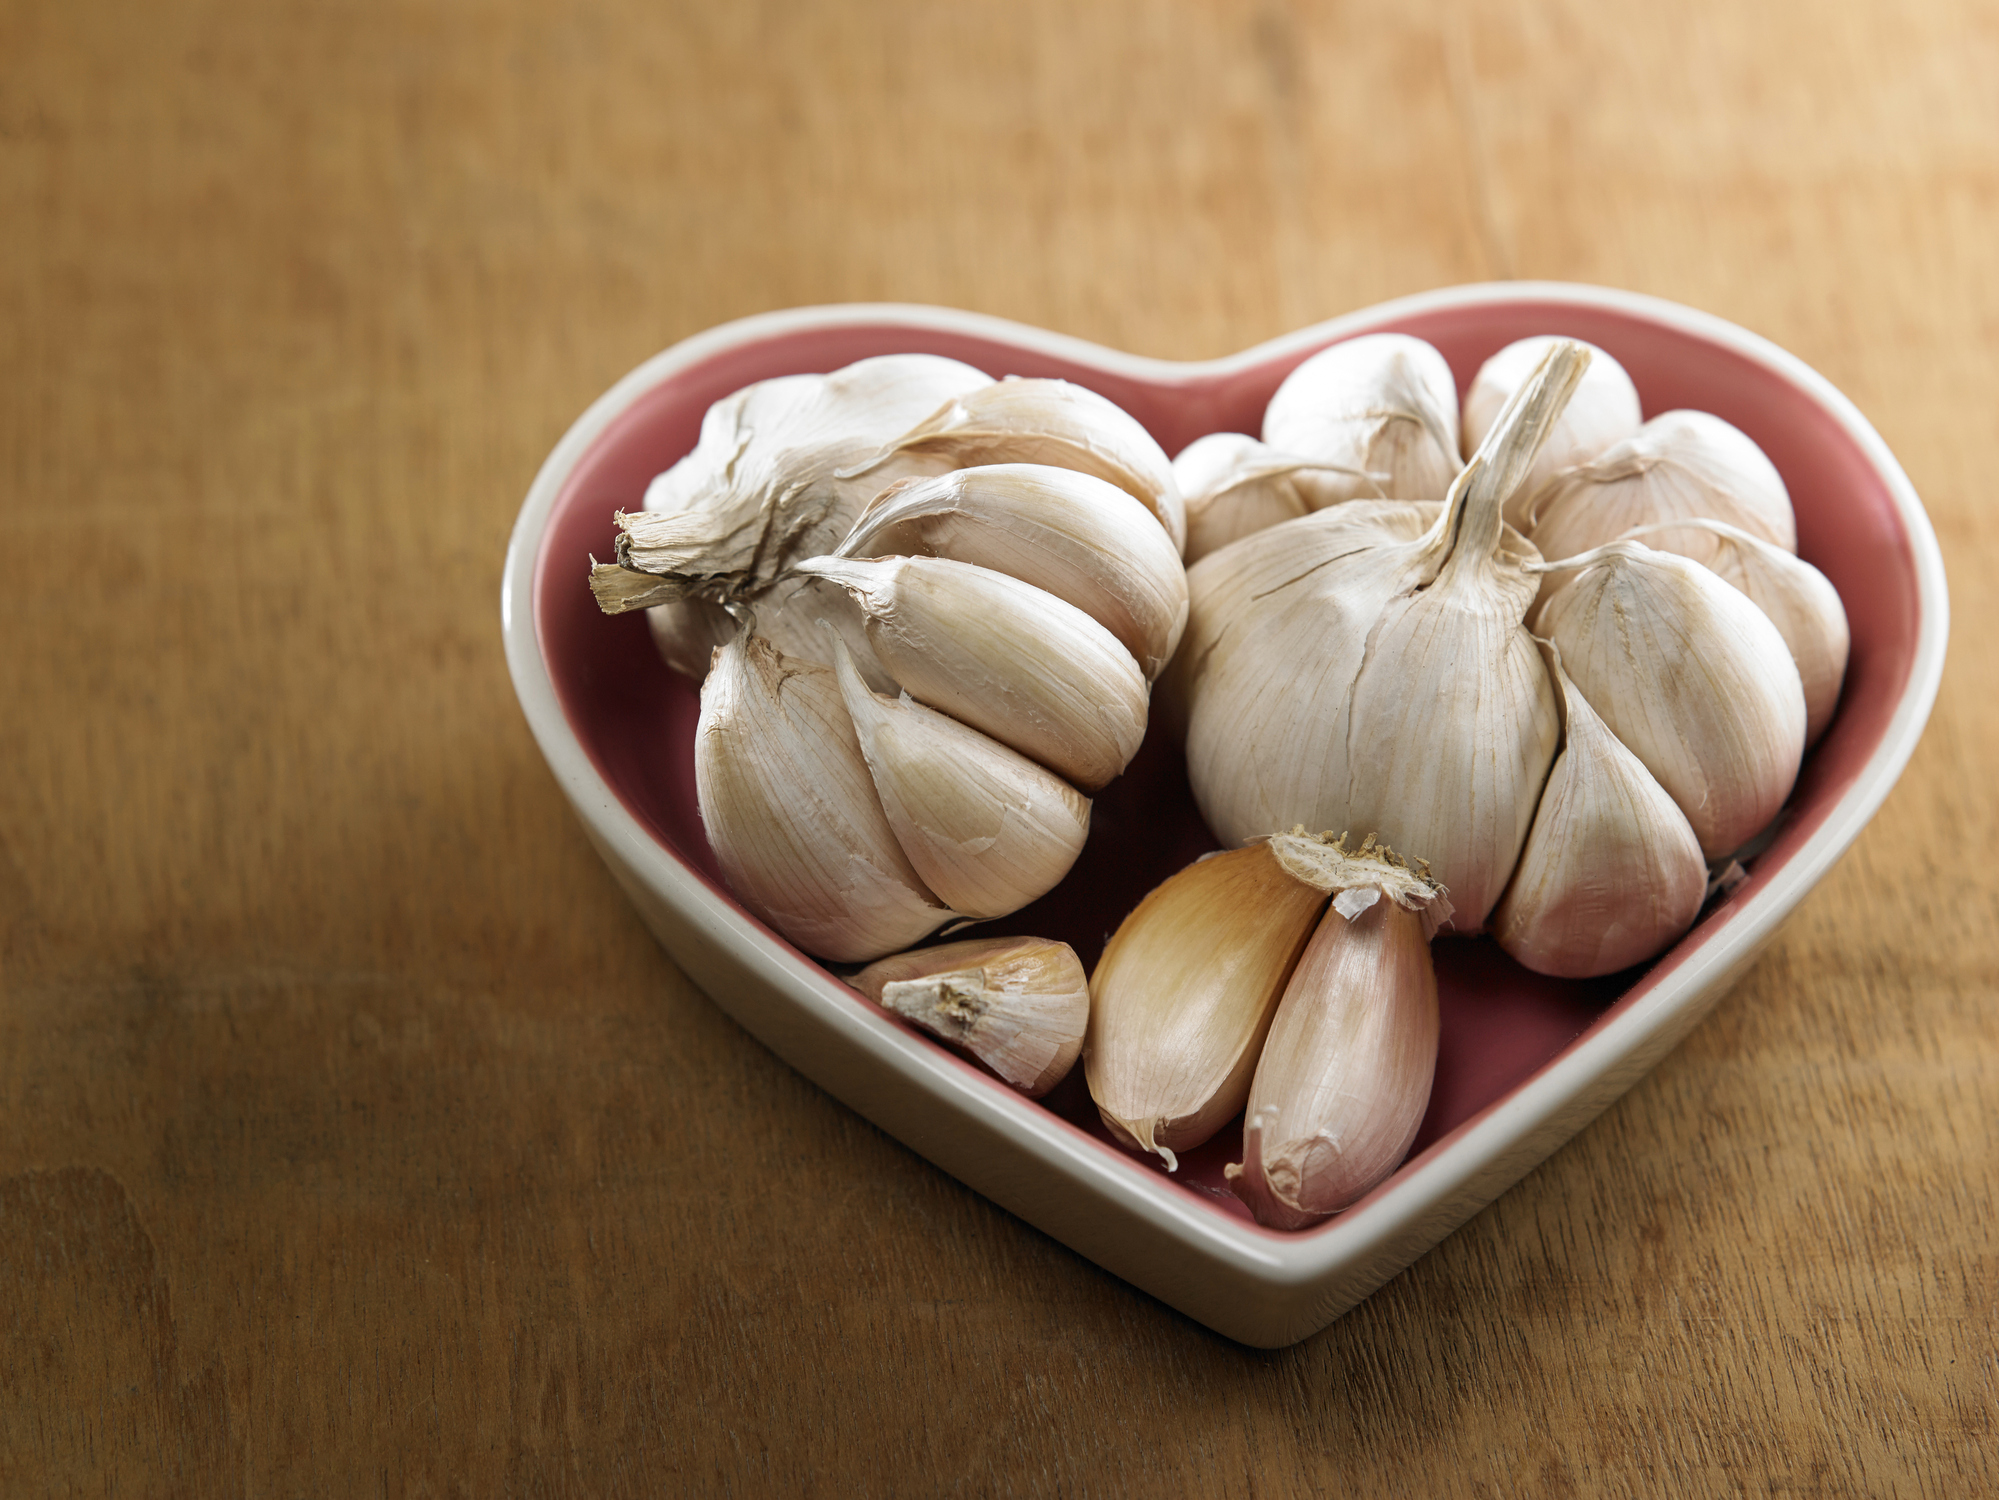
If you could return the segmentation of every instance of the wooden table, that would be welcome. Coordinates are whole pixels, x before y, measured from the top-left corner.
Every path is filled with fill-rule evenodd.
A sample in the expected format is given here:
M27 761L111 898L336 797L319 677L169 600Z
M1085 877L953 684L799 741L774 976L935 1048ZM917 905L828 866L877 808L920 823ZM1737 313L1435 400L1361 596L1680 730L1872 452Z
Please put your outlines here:
M0 0L0 1263L0 1489L8 1493L1305 1495L1774 1493L1957 1496L1999 1490L1999 941L1994 419L1999 379L1999 21L1971 3L1533 4L699 4ZM1280 1354L1229 1345L990 1206L800 1079L729 1022L663 958L587 846L527 734L503 668L494 602L507 529L539 458L590 399L647 354L724 318L792 304L891 298L972 307L1159 356L1209 357L1397 293L1501 276L1601 281L1693 303L1775 338L1851 394L1905 463L1945 542L1958 642L1926 740L1884 811L1745 982L1658 1072L1516 1189L1331 1330Z

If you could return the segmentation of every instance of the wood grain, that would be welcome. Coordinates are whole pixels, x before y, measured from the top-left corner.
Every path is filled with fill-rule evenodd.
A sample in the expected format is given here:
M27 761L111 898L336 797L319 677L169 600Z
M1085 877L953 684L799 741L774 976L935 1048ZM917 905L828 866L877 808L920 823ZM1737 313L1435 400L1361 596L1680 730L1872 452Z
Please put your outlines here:
M838 3L0 0L0 912L0 1489L18 1494L1834 1494L1954 1496L1999 1492L1999 925L1995 516L1986 475L1999 373L1999 17L1972 2L1588 3ZM568 816L511 700L493 602L508 526L540 457L587 402L643 356L726 317L797 303L886 298L968 306L1159 356L1209 357L1399 292L1507 275L1605 281L1712 309L1788 346L1855 398L1905 463L1943 538L1958 628L1936 717L1900 788L1746 982L1656 1074L1514 1191L1327 1333L1271 1355L1228 1345L1002 1214L804 1083L723 1018L656 950Z

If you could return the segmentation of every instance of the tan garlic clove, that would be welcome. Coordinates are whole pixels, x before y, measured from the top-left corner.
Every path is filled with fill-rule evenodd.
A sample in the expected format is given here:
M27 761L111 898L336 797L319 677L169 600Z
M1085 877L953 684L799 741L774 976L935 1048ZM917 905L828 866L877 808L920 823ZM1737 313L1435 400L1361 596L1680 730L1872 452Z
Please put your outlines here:
M1615 737L1569 678L1551 645L1548 664L1563 706L1565 741L1550 773L1517 869L1489 924L1498 944L1522 965L1541 974L1577 978L1613 973L1659 954L1691 927L1703 903L1708 873L1698 840L1687 818L1643 763Z
M1617 738L1639 758L1686 815L1708 860L1731 854L1772 820L1793 788L1804 747L1806 712L1802 681L1780 632L1754 603L1706 568L1675 554L1624 540L1552 565L1576 575L1550 598L1539 614L1539 631L1556 645L1570 678Z
M1351 1205L1389 1175L1405 1156L1424 1118L1434 1080L1440 1032L1437 986L1429 946L1441 905L1449 913L1440 888L1370 839L1352 857L1326 914L1321 918L1281 998L1246 1102L1243 1162L1226 1169L1227 1181L1260 1223L1272 1228L1303 1229Z
M1614 358L1596 346L1584 343L1592 357L1580 383L1513 496L1508 497L1504 513L1507 523L1526 531L1528 502L1557 472L1589 461L1639 430L1643 420L1638 393L1628 373ZM1463 406L1463 450L1468 455L1476 450L1507 401L1525 383L1556 338L1544 335L1519 340L1502 348L1482 365L1465 395Z
M1148 679L1155 677L1175 651L1187 616L1185 573L1176 546L1146 507L1114 484L1075 470L1035 464L1004 464L962 469L935 478L906 480L878 496L834 555L870 559L893 554L936 556L986 567L1029 583L1083 610L1113 634L1138 661Z
M1586 463L1556 475L1530 498L1527 534L1548 561L1557 561L1603 545L1635 528L1695 518L1715 519L1735 525L1789 552L1796 552L1795 515L1782 477L1752 439L1722 419L1709 413L1683 410L1664 413ZM1653 533L1649 545L1706 563L1722 549L1712 533L1677 526Z
M1088 985L1081 964L1069 945L1041 938L1023 937L962 941L891 956L869 965L851 983L880 1005L979 1059L1010 1085L1037 1099L1058 1085L1072 1068L1082 1045L1090 1009Z
M1788 552L1723 521L1685 520L1672 530L1706 532L1718 539L1717 550L1705 562L1709 568L1756 603L1779 629L1801 674L1807 706L1806 746L1814 745L1829 724L1839 701L1850 650L1850 630L1839 592L1817 568ZM1663 527L1637 527L1625 537L1650 542Z
M1185 541L1185 514L1166 454L1143 426L1120 407L1089 389L1062 380L1009 377L949 401L857 463L842 470L843 477L860 478L883 473L883 466L899 459L943 460L947 469L1015 463L1044 464L1091 474L1123 489L1148 507L1179 551Z
M1174 473L1186 506L1188 530L1186 561L1188 565L1249 534L1353 498L1356 483L1363 495L1385 497L1388 474L1370 475L1338 465L1280 452L1244 433L1212 433L1197 439L1173 459Z
M1023 907L1056 885L1074 864L1088 833L1091 802L1054 774L993 739L909 698L878 695L867 687L844 645L836 645L836 675L889 826L925 885L941 903L971 919L993 919Z
M1458 405L1455 379L1442 355L1430 344L1407 335L1384 333L1353 338L1333 345L1304 361L1279 385L1266 410L1261 438L1273 449L1342 466L1362 476L1348 482L1344 498L1385 495L1400 499L1442 499L1463 466L1458 449Z
M885 817L833 672L783 655L748 630L718 651L703 687L696 737L696 787L703 824L726 880L748 908L802 949L833 962L862 962L911 945L957 915L938 903L909 861Z
M1040 763L1084 791L1095 792L1121 772L1145 736L1148 685L1135 660L1109 632L1080 610L1030 585L993 570L940 558L851 559L827 556L798 564L799 573L825 578L844 587L861 603L875 656L913 698L970 725Z

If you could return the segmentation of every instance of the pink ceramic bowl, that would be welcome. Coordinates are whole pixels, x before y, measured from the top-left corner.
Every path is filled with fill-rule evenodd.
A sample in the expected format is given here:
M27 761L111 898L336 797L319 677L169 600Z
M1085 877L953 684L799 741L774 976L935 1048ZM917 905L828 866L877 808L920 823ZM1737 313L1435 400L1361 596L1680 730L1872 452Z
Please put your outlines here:
M1580 285L1505 283L1425 293L1340 318L1223 360L1185 365L1142 358L985 316L915 306L825 306L748 318L689 339L634 370L579 418L542 467L520 513L506 562L501 609L511 673L534 736L593 842L666 950L725 1010L787 1061L945 1170L1112 1271L1234 1339L1274 1347L1327 1325L1511 1185L1644 1074L1709 1009L1878 808L1914 748L1934 698L1944 655L1948 606L1937 543L1914 491L1881 439L1845 398L1801 362L1744 329L1668 302ZM1438 943L1444 1035L1434 1098L1409 1160L1363 1202L1317 1229L1289 1235L1259 1228L1221 1186L1221 1167L1240 1155L1237 1126L1168 1174L1111 1146L1076 1072L1048 1101L1031 1103L873 1006L745 911L722 885L695 808L692 745L698 691L657 662L641 618L601 616L584 584L589 555L611 556L615 508L638 508L646 483L690 449L708 404L750 382L904 350L950 355L998 375L1060 376L1100 391L1143 421L1170 454L1211 430L1256 431L1272 390L1305 356L1338 339L1390 329L1435 343L1465 385L1487 355L1521 335L1567 333L1606 348L1630 370L1649 413L1689 406L1719 413L1758 440L1783 474L1797 508L1801 551L1837 585L1852 619L1852 660L1837 720L1808 760L1782 828L1745 883L1654 964L1605 980L1567 983L1525 973L1484 940ZM1091 842L1069 878L1041 903L988 930L1064 938L1092 965L1108 933L1146 890L1214 844L1193 809L1176 746L1149 741L1127 774L1098 799Z

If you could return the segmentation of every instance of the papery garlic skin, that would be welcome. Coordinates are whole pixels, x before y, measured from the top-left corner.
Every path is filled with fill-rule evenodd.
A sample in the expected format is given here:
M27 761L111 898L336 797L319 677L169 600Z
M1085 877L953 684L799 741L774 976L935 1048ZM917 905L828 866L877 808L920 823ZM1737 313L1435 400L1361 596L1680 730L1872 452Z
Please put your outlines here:
M703 685L695 748L696 787L707 837L729 885L751 911L802 949L831 962L861 962L909 946L955 917L923 884L886 820L833 672L783 655L746 630L719 651Z
M1069 945L1035 937L973 939L891 956L866 967L851 983L873 1000L952 1045L963 1048L1028 1097L1040 1098L1060 1083L1073 1066L1083 1042L1091 1005L1083 966Z
M992 919L1020 909L1058 884L1079 856L1089 829L1091 802L1051 772L978 731L908 698L878 695L868 688L844 646L838 648L835 669L843 698L890 827L918 875L939 902L971 919Z
M1576 555L1614 540L1636 527L1705 517L1733 524L1789 552L1796 552L1795 514L1780 473L1753 440L1721 418L1705 412L1677 410L1653 418L1630 437L1606 449L1590 462L1560 473L1530 498L1528 536L1550 562ZM1721 550L1712 533L1681 527L1653 532L1647 542L1654 547L1706 563Z
M945 557L1005 573L1078 607L1111 632L1139 663L1148 680L1157 676L1177 647L1188 611L1184 568L1174 544L1149 510L1127 492L1090 474L1038 464L1004 464L963 469L932 478L903 481L876 498L837 550L838 557L876 558L895 554Z
M1625 540L1570 559L1576 576L1549 598L1539 615L1539 631L1556 645L1570 678L1616 737L1639 758L1687 816L1709 861L1731 854L1773 820L1795 783L1804 748L1806 711L1802 682L1781 633L1755 604L1703 566L1677 555Z
M897 462L941 462L944 469L1015 463L1046 464L1094 475L1125 490L1148 507L1179 551L1186 538L1184 509L1168 457L1142 425L1122 408L1087 388L1059 380L1009 377L952 399L904 432L882 444L875 454L840 471L845 478L874 477L877 491L894 476L887 466Z
M1212 433L1197 439L1173 459L1173 471L1186 506L1188 532L1185 559L1189 566L1243 536L1352 498L1357 493L1386 498L1386 474L1376 476L1279 451L1244 433Z
M1333 345L1307 359L1282 382L1266 409L1261 438L1271 448L1385 479L1352 478L1344 488L1346 497L1385 495L1397 499L1442 499L1461 468L1456 381L1442 355L1430 344L1408 335L1386 333L1357 337Z
M1566 731L1514 876L1491 919L1491 932L1504 951L1533 972L1576 979L1613 973L1657 955L1692 927L1704 899L1708 870L1691 823L1641 761L1617 739L1574 685L1551 647L1549 668L1562 698Z
M1713 519L1681 522L1677 531L1705 531L1719 539L1719 545L1705 565L1756 603L1782 634L1801 676L1807 705L1806 748L1811 748L1827 728L1837 707L1850 652L1850 629L1839 593L1823 573L1804 560L1734 526ZM1649 544L1661 528L1639 527L1626 536Z
M1506 501L1505 521L1524 532L1528 527L1527 503L1557 472L1590 461L1615 444L1637 433L1643 421L1639 396L1629 375L1613 357L1594 345L1584 343L1592 357L1582 379L1518 488ZM1468 457L1481 443L1507 401L1525 383L1556 338L1542 334L1510 343L1483 363L1466 393L1462 409L1463 450Z
M1319 921L1277 1008L1246 1104L1243 1163L1228 1168L1227 1179L1260 1223L1272 1228L1303 1229L1351 1205L1389 1175L1407 1154L1426 1112L1434 1080L1440 1032L1437 986L1428 941L1431 929L1421 900L1398 899L1365 885L1346 887Z
M827 578L856 596L867 616L868 637L878 659L914 699L942 711L1042 764L1085 792L1096 792L1123 770L1145 736L1148 687L1135 659L1109 632L1079 609L1002 573L949 559L895 557L873 560L820 557L797 565L800 572Z

